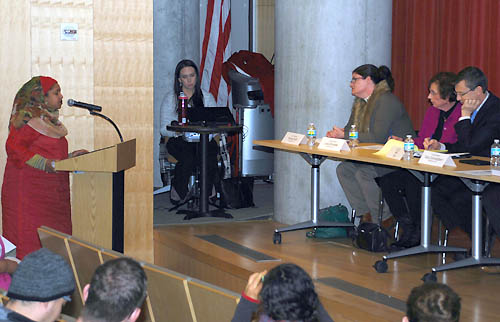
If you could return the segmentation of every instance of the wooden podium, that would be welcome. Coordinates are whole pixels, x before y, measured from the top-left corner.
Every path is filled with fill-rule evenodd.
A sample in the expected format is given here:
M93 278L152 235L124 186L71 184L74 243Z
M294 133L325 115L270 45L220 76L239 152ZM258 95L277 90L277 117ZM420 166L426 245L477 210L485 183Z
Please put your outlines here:
M56 171L73 171L72 200L72 235L90 243L123 253L124 243L124 171L135 166L136 158L136 138L109 147L93 151L87 154L55 162Z

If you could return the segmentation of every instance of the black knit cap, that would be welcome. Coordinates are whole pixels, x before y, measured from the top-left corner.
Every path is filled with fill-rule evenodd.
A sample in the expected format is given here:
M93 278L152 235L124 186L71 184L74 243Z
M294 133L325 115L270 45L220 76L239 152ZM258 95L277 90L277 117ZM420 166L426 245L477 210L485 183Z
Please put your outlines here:
M75 289L75 282L72 270L64 258L45 248L42 248L27 255L19 264L13 275L11 283L8 290L7 297L18 300L29 301L46 302L72 295Z

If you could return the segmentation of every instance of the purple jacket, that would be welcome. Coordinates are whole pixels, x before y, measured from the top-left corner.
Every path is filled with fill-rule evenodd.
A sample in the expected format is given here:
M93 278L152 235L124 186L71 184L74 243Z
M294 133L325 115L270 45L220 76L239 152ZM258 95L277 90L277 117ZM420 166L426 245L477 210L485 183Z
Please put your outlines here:
M414 141L417 146L421 149L423 149L423 143L424 139L432 136L438 124L440 110L432 106L427 109L424 117L421 128L418 134ZM454 126L458 121L458 120L461 115L461 107L462 105L459 101L451 115L448 117L444 123L442 135L441 139L439 141L442 143L455 143L458 138Z

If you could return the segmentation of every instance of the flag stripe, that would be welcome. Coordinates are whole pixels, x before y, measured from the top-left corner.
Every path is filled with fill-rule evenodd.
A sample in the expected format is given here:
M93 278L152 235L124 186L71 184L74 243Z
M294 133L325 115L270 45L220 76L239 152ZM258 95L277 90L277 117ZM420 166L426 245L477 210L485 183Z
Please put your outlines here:
M218 105L226 106L228 102L229 87L222 77L222 70L223 62L229 58L231 53L230 45L231 27L230 0L208 0L207 15L203 45L202 46L202 60L200 65L201 77L201 85L204 90L208 90L214 97Z

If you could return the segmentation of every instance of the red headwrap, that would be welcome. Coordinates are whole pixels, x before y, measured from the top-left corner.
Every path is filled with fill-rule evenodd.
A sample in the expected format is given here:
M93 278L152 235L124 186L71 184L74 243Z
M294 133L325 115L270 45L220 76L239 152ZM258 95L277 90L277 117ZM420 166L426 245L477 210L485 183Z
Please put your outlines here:
M57 83L58 82L54 79L50 77L44 76L40 76L40 81L44 94L48 94L46 93L51 89L53 85Z

